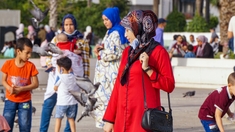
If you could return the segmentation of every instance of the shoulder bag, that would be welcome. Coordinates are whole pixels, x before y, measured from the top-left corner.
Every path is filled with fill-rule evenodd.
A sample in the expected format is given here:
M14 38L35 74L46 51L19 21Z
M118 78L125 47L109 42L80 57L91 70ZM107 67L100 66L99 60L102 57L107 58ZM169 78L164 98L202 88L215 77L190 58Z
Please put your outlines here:
M164 107L163 106L159 106L156 108L149 108L147 107L146 96L144 84L144 78L142 75L142 81L144 97L144 104L145 110L143 115L141 124L142 128L149 132L172 132L173 130L173 123L172 112L170 102L170 98L169 93L167 93L168 97L169 112L166 112ZM143 74L144 76L144 73Z

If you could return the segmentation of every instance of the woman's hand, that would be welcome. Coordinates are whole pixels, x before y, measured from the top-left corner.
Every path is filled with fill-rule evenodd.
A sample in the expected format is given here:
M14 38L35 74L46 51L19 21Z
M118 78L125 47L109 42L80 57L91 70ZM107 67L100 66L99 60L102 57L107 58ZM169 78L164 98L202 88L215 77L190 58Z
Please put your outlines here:
M145 52L144 52L141 54L140 55L139 59L142 64L142 69L144 70L148 68L148 64L149 58L148 54Z
M105 47L103 45L97 44L96 45L94 48L93 52L95 53L96 57L99 55L99 51L103 49Z
M103 128L104 132L114 132L113 124L112 124L108 122L106 122Z

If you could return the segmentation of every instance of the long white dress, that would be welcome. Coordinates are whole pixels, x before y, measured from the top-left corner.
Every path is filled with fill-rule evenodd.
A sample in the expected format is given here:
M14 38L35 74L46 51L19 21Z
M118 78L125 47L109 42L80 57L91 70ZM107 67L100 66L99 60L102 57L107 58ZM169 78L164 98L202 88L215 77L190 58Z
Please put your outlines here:
M100 58L102 59L98 60L97 59L95 70L94 80L94 84L98 82L102 83L101 84L95 94L95 96L98 100L96 104L97 105L99 106L93 113L95 117L96 123L96 127L101 128L105 125L104 124L102 120L104 114L110 98L113 88L116 79L120 61L122 54L123 51L127 44L121 44L121 43L118 31L114 31L108 35L107 32L103 39L102 44L104 44L104 49L99 52Z

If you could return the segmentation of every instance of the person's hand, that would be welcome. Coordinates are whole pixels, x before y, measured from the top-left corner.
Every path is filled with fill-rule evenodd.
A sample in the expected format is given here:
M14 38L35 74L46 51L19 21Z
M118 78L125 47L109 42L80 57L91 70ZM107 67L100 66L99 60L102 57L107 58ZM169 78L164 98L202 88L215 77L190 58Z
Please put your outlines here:
M113 125L113 124L106 122L103 128L104 132L114 132L113 128L114 130Z
M173 55L170 51L169 56L171 59L173 56Z
M233 119L234 119L234 113L230 112L229 114L228 112L228 116Z
M82 52L82 50L78 49L77 49L73 51L74 53L80 55Z
M10 87L10 85L7 89L10 93L11 96L13 93L13 87Z
M142 69L144 70L148 68L148 64L149 58L148 54L145 52L144 52L141 54L140 55L139 59L142 64Z
M22 90L22 88L17 86L12 85L12 90L13 88L12 93L12 94L16 94L15 95L19 94Z
M97 44L96 45L94 48L93 52L95 53L96 57L99 55L99 51L103 49L105 47L103 45Z

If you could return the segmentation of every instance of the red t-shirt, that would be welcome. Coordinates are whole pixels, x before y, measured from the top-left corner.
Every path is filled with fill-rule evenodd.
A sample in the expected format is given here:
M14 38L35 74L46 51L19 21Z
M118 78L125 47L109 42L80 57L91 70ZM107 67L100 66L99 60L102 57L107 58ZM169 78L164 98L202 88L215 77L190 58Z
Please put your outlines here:
M7 74L7 82L9 86L12 86L13 83L16 86L26 86L30 84L31 84L31 77L36 76L38 73L38 71L33 63L29 61L25 62L25 65L22 67L17 67L15 64L15 59L10 59L12 60L7 60L3 65L1 71L6 74ZM6 91L6 98L11 101L16 102L25 102L31 100L31 91L25 91L18 93L20 94L14 95L16 94L10 95L10 93L7 89Z
M225 87L219 88L211 93L206 99L202 105L199 111L198 117L202 120L215 120L215 112L216 108L217 108L222 111L222 118L225 115L229 108L229 107L234 100L235 100L235 96L231 96L227 87L228 86L223 86Z

